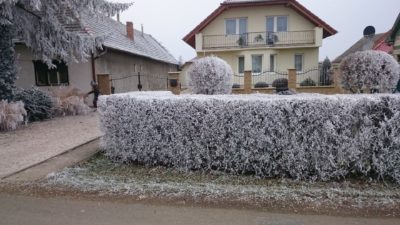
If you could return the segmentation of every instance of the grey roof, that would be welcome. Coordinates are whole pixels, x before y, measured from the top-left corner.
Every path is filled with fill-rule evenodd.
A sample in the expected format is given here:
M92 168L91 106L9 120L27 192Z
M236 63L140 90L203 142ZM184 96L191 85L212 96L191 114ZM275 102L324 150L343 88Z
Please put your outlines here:
M160 61L177 65L178 61L171 55L167 49L163 46L152 36L135 29L134 34L134 40L129 39L126 35L126 25L107 17L97 17L90 16L86 14L82 14L80 20L89 34L96 36L103 36L105 37L103 45L110 48L141 56Z
M369 41L367 38L363 37L353 45L342 54L339 56L334 60L333 59L333 63L339 63L347 56L353 53L360 51L367 50L363 47L367 45ZM379 33L381 34L376 34L372 39L373 43L372 44L371 49L373 48L376 41L382 37L386 33Z

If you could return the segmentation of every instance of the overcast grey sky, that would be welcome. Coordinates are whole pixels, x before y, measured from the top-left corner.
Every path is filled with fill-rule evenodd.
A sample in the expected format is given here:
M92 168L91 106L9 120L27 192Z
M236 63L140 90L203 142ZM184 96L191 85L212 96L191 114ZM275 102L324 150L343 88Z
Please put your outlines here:
M178 60L181 55L184 61L189 60L195 56L195 51L181 39L210 14L214 10L216 9L223 0L133 0L134 4L130 9L122 13L121 18L121 22L132 21L136 29L140 29L141 24L143 24L145 32L151 34L161 42ZM324 39L323 46L320 50L320 59L322 60L327 56L332 60L343 52L362 37L362 33L364 28L369 25L373 25L376 29L377 33L385 32L391 29L400 10L400 0L297 0L311 11L338 31L339 33L331 37ZM110 0L114 2L133 2L129 0Z

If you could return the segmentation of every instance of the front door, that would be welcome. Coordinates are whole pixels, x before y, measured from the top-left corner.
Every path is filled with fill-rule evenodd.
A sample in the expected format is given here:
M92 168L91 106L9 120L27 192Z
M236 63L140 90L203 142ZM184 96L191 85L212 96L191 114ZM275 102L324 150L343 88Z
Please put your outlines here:
M98 74L97 77L100 93L103 95L110 95L111 93L111 88L110 75L106 74Z

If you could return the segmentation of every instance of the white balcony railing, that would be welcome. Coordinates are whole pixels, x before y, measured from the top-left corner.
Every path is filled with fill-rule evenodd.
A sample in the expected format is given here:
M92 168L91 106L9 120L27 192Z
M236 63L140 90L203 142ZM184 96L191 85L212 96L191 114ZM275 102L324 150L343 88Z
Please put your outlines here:
M202 38L203 49L216 49L239 48L270 47L282 47L316 45L315 34L315 30L310 31L302 31L280 32L257 32L247 33L232 35L204 35Z

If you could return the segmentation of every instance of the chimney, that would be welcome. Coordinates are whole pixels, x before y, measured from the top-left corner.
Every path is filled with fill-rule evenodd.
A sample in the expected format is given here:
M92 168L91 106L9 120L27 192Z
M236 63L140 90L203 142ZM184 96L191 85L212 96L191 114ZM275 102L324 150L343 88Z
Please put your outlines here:
M117 21L120 22L120 15L121 14L117 13Z
M132 40L134 40L134 31L133 24L132 22L128 22L127 21L126 26L127 37L131 39Z
M143 37L144 35L144 28L142 23L141 25L141 33Z

